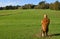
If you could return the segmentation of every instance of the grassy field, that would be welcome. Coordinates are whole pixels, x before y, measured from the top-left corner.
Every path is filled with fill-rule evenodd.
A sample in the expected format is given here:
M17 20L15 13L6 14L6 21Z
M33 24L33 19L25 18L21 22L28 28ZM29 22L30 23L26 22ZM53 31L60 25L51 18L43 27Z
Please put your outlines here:
M60 39L60 11L50 10L49 9L47 10L31 9L33 10L28 9L30 10L26 9L28 10L0 10L0 39ZM43 38L41 36L40 38L35 35L37 34L38 35L39 34L41 29L41 25L40 21L42 20L44 14L48 14L49 17L51 21L49 27L49 34L54 36L50 37ZM56 35L53 35L54 34Z

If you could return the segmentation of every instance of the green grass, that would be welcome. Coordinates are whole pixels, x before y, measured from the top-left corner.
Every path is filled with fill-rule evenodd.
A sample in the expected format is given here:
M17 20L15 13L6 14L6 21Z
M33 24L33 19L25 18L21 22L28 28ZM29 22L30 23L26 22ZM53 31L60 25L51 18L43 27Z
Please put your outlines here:
M36 9L29 9L25 10L1 10L0 13L0 39L49 39L49 37L45 38L39 37L41 38L36 37L36 34L40 33L41 27L41 23L40 22L42 19L44 14L48 14L49 17L51 21L49 27L49 34L52 34L50 35L55 34L60 34L60 11L51 10L47 9L48 10L44 10L40 9L42 10ZM60 37L60 35L58 35L50 37L50 39L59 39Z

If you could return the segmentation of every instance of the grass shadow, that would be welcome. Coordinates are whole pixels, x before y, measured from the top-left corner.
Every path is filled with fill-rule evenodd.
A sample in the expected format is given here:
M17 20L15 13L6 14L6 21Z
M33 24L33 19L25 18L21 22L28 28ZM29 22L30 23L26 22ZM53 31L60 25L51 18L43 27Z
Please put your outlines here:
M60 36L60 33L55 33L57 34L52 34L48 36Z
M51 38L50 37L56 36L60 36L60 33L54 33L56 34L51 34L45 37ZM36 34L35 36L41 38L41 34L39 33L40 34Z

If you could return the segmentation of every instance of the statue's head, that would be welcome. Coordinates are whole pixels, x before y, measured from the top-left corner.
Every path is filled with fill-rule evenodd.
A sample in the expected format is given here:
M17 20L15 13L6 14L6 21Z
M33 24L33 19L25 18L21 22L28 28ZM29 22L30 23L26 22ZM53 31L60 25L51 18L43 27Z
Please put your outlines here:
M47 14L44 14L44 18L47 18Z

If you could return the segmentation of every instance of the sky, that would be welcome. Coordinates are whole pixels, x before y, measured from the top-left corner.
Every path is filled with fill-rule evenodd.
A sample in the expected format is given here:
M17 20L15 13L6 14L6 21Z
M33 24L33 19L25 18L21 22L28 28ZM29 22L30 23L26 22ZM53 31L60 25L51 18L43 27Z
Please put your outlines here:
M0 7L8 6L9 5L13 5L13 6L17 5L21 5L21 6L25 4L35 4L36 5L40 2L44 0L1 0L0 1ZM45 0L47 3L52 3L56 1L57 0ZM58 0L59 2L60 0Z

